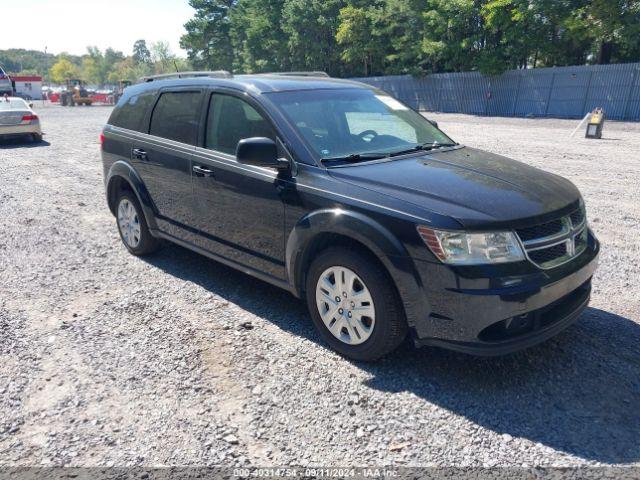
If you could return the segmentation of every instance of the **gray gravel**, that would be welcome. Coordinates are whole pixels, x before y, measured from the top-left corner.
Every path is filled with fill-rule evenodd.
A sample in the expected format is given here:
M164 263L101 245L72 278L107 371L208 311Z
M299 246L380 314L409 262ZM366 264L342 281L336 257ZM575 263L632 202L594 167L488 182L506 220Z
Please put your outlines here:
M567 138L577 122L557 120L488 119L454 115L433 115L444 130L463 143L498 152L569 177L584 192L592 226L604 244L591 307L574 327L537 348L498 359L481 359L434 349L413 350L409 345L375 365L352 363L329 351L317 336L301 302L284 292L173 245L149 259L138 259L126 253L104 201L98 135L111 110L101 107L67 109L36 105L43 121L46 143L37 146L12 141L0 147L0 465L146 466L187 465L311 465L552 466L640 464L640 288L640 124L607 123L603 141Z

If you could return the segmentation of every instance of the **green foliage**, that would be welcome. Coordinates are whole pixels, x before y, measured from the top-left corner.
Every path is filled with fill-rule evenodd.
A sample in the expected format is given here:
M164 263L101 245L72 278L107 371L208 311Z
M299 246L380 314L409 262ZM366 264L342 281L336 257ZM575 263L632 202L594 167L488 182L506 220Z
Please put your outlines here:
M192 69L221 69L243 72L322 70L334 76L356 76L463 71L477 70L486 74L498 74L508 69L601 63L640 62L640 0L188 0L197 13L185 25L186 32L179 43L188 52L188 61L178 58L164 41L149 45L142 39L135 42L132 56L126 57L120 52L89 47L84 56L57 55L21 49L0 50L0 63L7 72L30 72L45 76L72 74L97 85L126 79L133 80L145 75Z
M234 8L230 11L231 33L234 54L233 69L253 73L289 69L290 62L287 38L282 28L281 15L285 0L239 0Z
M143 38L135 42L133 48L133 53L132 60L136 65L141 64L149 64L152 62L151 57L151 53L147 46L146 42Z
M508 69L578 64L640 61L640 2L636 0L189 0L196 11L195 17L186 24L187 34L182 37L181 45L189 52L189 58L204 68L222 68L248 72L279 70L323 70L334 75L367 75L478 70L487 74L498 74Z
M50 68L50 76L52 80L57 83L63 84L68 79L77 78L79 70L68 58L63 56Z
M341 9L346 6L347 2L343 0L285 0L282 12L283 31L285 34L291 62L291 69L296 70L321 70L333 75L340 75L342 71L342 64L336 38L338 27L338 16Z
M100 86L108 84L117 84L122 80L134 81L146 75L175 72L177 67L181 72L193 69L187 60L178 57L171 51L168 42L157 42L148 47L145 40L137 40L133 46L133 56L126 56L121 52L108 48L103 52L98 48L94 46L87 47L87 53L82 56L74 56L63 53L57 56L40 52L14 49L8 50L0 50L0 63L9 74L40 75L44 77L45 82L50 81L59 84L64 85L67 79L78 78L86 81L90 84Z
M346 64L347 68L357 74L367 76L373 73L380 73L384 71L385 44L385 35L382 27L384 23L384 10L380 4L374 5L367 8L363 7L358 7L352 4L340 10L339 17L339 25L336 37L338 43L342 48L341 58Z
M90 83L101 85L107 83L110 75L115 69L117 64L126 59L123 53L109 48L103 53L100 49L94 46L89 46L87 49L87 55L82 59L81 74L82 79Z
M51 68L59 58L52 54L33 50L17 49L11 49L7 50L0 50L0 64L6 72L17 74L24 72L28 72L34 75L46 76ZM79 67L81 61L80 57L76 57L69 55L63 55L70 61Z
M232 7L236 2L232 0L189 0L189 4L196 10L196 16L185 24L186 34L182 36L180 43L182 48L188 51L190 61L197 68L223 69L230 70L233 64L234 52L231 36L231 23L229 15Z

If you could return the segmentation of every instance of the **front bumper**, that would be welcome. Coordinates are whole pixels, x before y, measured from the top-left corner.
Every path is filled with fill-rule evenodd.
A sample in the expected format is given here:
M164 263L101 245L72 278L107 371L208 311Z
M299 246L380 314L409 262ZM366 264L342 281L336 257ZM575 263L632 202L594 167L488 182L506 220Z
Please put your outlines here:
M597 266L600 244L590 232L588 247L584 252L570 262L554 269L543 271L527 262L505 266L488 266L469 268L455 268L445 265L416 260L418 272L423 285L425 310L429 312L413 324L414 339L417 345L432 345L478 355L498 355L512 352L535 345L555 335L575 321L587 306L590 298L591 280Z

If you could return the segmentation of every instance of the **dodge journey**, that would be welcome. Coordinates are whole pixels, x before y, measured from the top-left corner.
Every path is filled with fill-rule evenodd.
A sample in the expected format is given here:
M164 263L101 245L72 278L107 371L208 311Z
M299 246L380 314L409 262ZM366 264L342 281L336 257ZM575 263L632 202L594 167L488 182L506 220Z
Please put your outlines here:
M312 320L326 342L339 353L357 360L374 360L394 350L408 335L416 345L437 346L478 355L505 354L542 342L574 322L587 306L600 245L588 226L585 205L577 188L568 180L496 154L461 145L420 114L384 92L361 83L330 78L319 73L235 75L224 72L195 72L147 78L124 91L100 137L107 201L125 247L135 256L152 253L167 240L285 289L306 301Z

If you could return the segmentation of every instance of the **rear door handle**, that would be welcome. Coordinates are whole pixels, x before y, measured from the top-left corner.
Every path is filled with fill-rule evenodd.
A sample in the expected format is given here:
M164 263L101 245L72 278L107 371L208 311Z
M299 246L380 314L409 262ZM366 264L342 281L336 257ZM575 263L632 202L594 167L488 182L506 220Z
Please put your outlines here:
M194 165L192 169L194 173L198 176L205 177L213 177L215 173L211 170L197 165Z
M132 150L132 154L134 158L144 161L146 161L148 157L146 151L143 150L138 148L135 148Z

